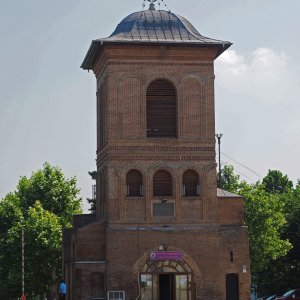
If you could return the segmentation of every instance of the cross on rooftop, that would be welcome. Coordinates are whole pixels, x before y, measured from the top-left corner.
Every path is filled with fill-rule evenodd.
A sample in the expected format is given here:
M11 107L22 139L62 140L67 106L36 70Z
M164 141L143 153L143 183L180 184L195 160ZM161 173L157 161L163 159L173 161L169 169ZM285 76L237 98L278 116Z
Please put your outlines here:
M149 10L155 10L155 8L154 3L158 0L146 0L150 3Z

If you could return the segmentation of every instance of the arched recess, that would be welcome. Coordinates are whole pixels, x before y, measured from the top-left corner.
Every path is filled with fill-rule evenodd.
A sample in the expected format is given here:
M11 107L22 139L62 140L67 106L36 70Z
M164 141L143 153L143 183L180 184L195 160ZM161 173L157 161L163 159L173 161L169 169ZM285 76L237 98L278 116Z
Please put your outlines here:
M107 110L107 133L110 139L120 139L122 131L121 130L121 121L120 114L119 110L121 106L120 103L120 98L118 90L119 90L119 82L118 78L117 78L112 75L108 75L107 78L107 99L106 103L107 107L106 112Z
M139 197L144 195L143 175L142 174L139 170L133 169L134 170L130 170L126 175L126 196L131 197Z
M182 177L182 192L183 196L189 197L190 196L199 196L200 194L200 186L199 177L198 173L194 170L190 170L192 169L185 171Z
M171 174L168 171L164 170L160 170L156 172L153 177L153 196L172 196L173 194L173 182Z
M177 137L177 97L176 90L172 83L165 79L156 79L150 83L147 89L146 96L146 113L147 133L147 137Z
M138 139L141 135L140 129L142 125L142 112L141 89L141 81L137 78L132 78L131 77L124 79L122 86L122 106L123 116L122 114L123 122L123 139Z
M107 94L107 79L104 79L102 83L97 92L97 148L99 149L104 146L107 140L107 133L106 128L107 130L107 112L106 114L107 106L106 98Z
M97 181L97 189L96 187L97 195L97 202L96 209L97 217L100 217L98 218L103 219L106 215L106 199L107 193L105 188L107 183L107 178L106 173L104 168L100 168L102 169L98 169L97 174L98 172Z
M206 108L205 97L202 85L200 80L197 77L194 76L185 78L181 85L182 101L182 135L183 139L205 139L206 121L207 123L206 114Z
M215 139L214 135L215 131L215 117L214 96L214 76L207 78L204 85L204 96L206 108L206 118L207 118L205 131L204 134L205 135L207 139L213 140Z

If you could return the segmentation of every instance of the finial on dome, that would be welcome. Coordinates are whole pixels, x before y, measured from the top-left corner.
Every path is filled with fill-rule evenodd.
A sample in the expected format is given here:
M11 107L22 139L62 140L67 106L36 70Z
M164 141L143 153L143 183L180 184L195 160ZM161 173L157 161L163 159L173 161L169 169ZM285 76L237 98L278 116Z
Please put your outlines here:
M155 5L154 3L158 0L147 0L149 3L150 1L149 10L156 10Z

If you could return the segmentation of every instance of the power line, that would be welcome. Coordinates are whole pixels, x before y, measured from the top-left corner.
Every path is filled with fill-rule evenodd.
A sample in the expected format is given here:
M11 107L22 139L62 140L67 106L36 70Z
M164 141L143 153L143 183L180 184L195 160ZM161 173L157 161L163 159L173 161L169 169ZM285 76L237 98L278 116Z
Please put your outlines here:
M248 167L241 163L236 160L223 152L221 152L222 154L228 158L241 166L245 168L260 178L263 179L263 176L262 176Z
M234 162L241 166L245 168L257 176L261 179L264 179L268 184L272 184L273 186L278 188L282 190L283 192L287 192L288 191L284 188L275 184L275 183L268 181L262 176L245 165L241 163L235 159L226 154L222 152L221 152L222 154ZM273 191L272 190L265 188L271 192L275 192ZM245 176L244 174L243 176Z
M253 179L249 177L237 169L235 168L234 170L241 175L249 180L253 181L251 180ZM230 165L228 162L224 161L222 161L222 164L227 165L227 166Z

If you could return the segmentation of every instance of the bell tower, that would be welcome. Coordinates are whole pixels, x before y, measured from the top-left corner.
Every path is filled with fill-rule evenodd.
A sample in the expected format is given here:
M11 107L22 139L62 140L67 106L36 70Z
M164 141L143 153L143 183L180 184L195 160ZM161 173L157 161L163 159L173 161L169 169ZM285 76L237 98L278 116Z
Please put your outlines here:
M201 36L187 20L170 12L152 9L155 4L151 3L149 10L131 14L122 21L110 37L93 41L81 68L94 70L97 81L97 185L98 189L97 214L98 218L105 219L110 223L143 223L147 224L160 223L217 223L215 149L214 90L214 61L231 43L212 39Z
M217 189L215 151L214 62L232 43L203 36L184 18L169 11L155 10L154 1L150 1L150 9L133 13L123 19L111 36L93 41L81 66L84 70L93 70L97 81L97 186L96 223L99 227L91 237L101 244L102 256L97 258L103 263L98 269L103 279L103 294L108 299L116 296L120 298L148 300L152 299L225 300L249 299L250 279L247 229L243 224L243 202L241 197ZM73 252L80 248L80 239L77 235ZM77 258L84 262L84 254Z

